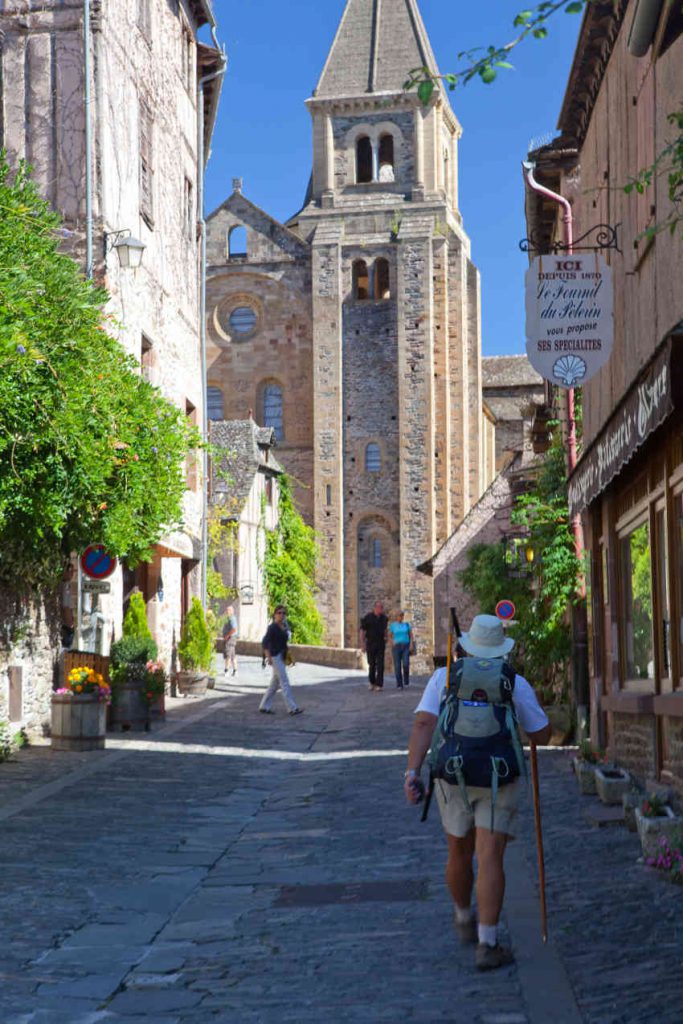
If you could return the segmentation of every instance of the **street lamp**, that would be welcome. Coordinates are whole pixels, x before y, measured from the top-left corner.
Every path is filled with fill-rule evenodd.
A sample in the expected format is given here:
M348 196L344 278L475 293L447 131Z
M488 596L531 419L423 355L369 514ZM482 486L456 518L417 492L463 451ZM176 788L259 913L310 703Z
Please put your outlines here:
M119 264L122 269L131 269L135 270L140 267L146 246L142 241L132 235L129 228L105 234L105 254L113 249L116 251L119 260Z

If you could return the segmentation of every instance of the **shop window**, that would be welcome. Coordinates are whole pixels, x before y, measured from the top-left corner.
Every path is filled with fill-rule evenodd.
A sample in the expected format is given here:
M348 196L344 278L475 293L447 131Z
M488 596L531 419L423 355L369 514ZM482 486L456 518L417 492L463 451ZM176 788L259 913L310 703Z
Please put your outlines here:
M224 419L224 402L222 389L215 386L209 386L207 389L207 413L209 421L219 421Z
M376 568L381 568L383 564L382 551L382 545L380 539L373 539L371 543L371 567Z
M228 253L230 258L237 257L244 257L248 255L247 236L246 229L241 226L236 226L231 229L228 235Z
M373 181L373 155L372 144L370 138L366 136L361 136L356 143L356 183L368 183Z
M395 178L394 155L394 140L392 134L385 134L380 137L379 148L379 180L382 182L394 182Z
M378 444L374 443L367 444L365 455L365 466L366 472L375 473L379 473L381 470L381 456Z
M668 587L668 567L667 544L666 521L664 509L660 509L656 513L655 521L656 527L657 579L658 601L658 637L660 668L659 674L661 678L668 678L671 674L671 651L670 618Z
M376 261L374 269L374 287L376 300L387 300L391 298L390 283L390 273L388 260L381 258Z
M643 523L620 540L621 577L625 631L625 672L627 680L654 679L654 662L653 639L651 550L648 523Z
M360 300L367 300L369 297L369 276L367 264L364 260L356 260L353 265L353 294L355 299Z
M276 384L267 384L263 390L263 425L274 430L276 439L281 442L284 438L283 419L283 395L282 388Z

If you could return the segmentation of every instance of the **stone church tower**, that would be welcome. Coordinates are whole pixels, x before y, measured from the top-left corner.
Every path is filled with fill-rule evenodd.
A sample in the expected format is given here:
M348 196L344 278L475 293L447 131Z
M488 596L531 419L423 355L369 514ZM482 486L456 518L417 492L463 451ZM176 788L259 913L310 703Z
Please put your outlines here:
M493 429L482 408L479 283L458 209L457 152L460 127L443 90L437 87L427 108L402 86L412 68L438 68L415 0L349 0L314 95L307 102L313 121L313 172L305 206L284 228L236 193L209 219L211 274L208 313L229 324L209 374L209 383L224 390L247 375L240 367L248 362L254 389L271 375L281 383L282 444L277 457L288 467L287 390L300 395L288 418L298 444L291 455L309 490L302 506L318 532L321 550L319 599L331 644L357 645L359 617L381 598L389 608L404 607L415 626L423 655L431 653L434 629L432 583L415 568L433 555L488 485L486 450ZM230 309L244 309L248 290L254 291L253 312L275 336L263 342L260 368L244 345L230 344ZM247 227L247 256L231 253L231 231ZM283 335L274 322L284 315L301 328ZM274 304L271 325L267 296L276 284L282 294ZM257 420L269 418L255 393Z

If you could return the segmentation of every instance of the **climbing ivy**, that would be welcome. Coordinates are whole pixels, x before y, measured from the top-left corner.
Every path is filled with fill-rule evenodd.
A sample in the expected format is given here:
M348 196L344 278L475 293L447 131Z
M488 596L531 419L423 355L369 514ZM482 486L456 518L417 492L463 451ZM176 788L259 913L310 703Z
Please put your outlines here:
M107 294L83 278L75 261L60 252L60 221L38 192L23 164L13 176L0 150L0 580L32 586L56 582L70 553L99 542L130 565L151 557L152 547L164 532L181 526L185 484L184 461L188 451L199 444L199 435L188 427L184 413L141 377L138 365L111 334L117 326L102 315Z
M285 474L279 478L279 522L276 529L267 533L264 567L265 583L270 612L279 604L286 605L293 643L321 645L324 633L324 623L315 600L315 574L318 551L314 531L305 524L294 503L290 480Z

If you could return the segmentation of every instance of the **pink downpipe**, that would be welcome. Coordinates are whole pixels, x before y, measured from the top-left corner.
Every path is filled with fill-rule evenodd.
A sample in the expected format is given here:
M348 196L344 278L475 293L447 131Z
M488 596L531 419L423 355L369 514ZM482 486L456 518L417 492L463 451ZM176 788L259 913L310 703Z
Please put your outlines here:
M573 254L573 214L570 202L564 197L540 184L534 177L534 164L527 162L523 162L523 172L526 184L532 190L548 198L562 206L563 210L564 240L569 255ZM567 399L568 429L568 470L571 475L577 464L577 441L575 403L575 390L569 387ZM580 514L572 518L572 531L577 556L582 558L584 546L583 528ZM581 591L585 589L584 583Z

